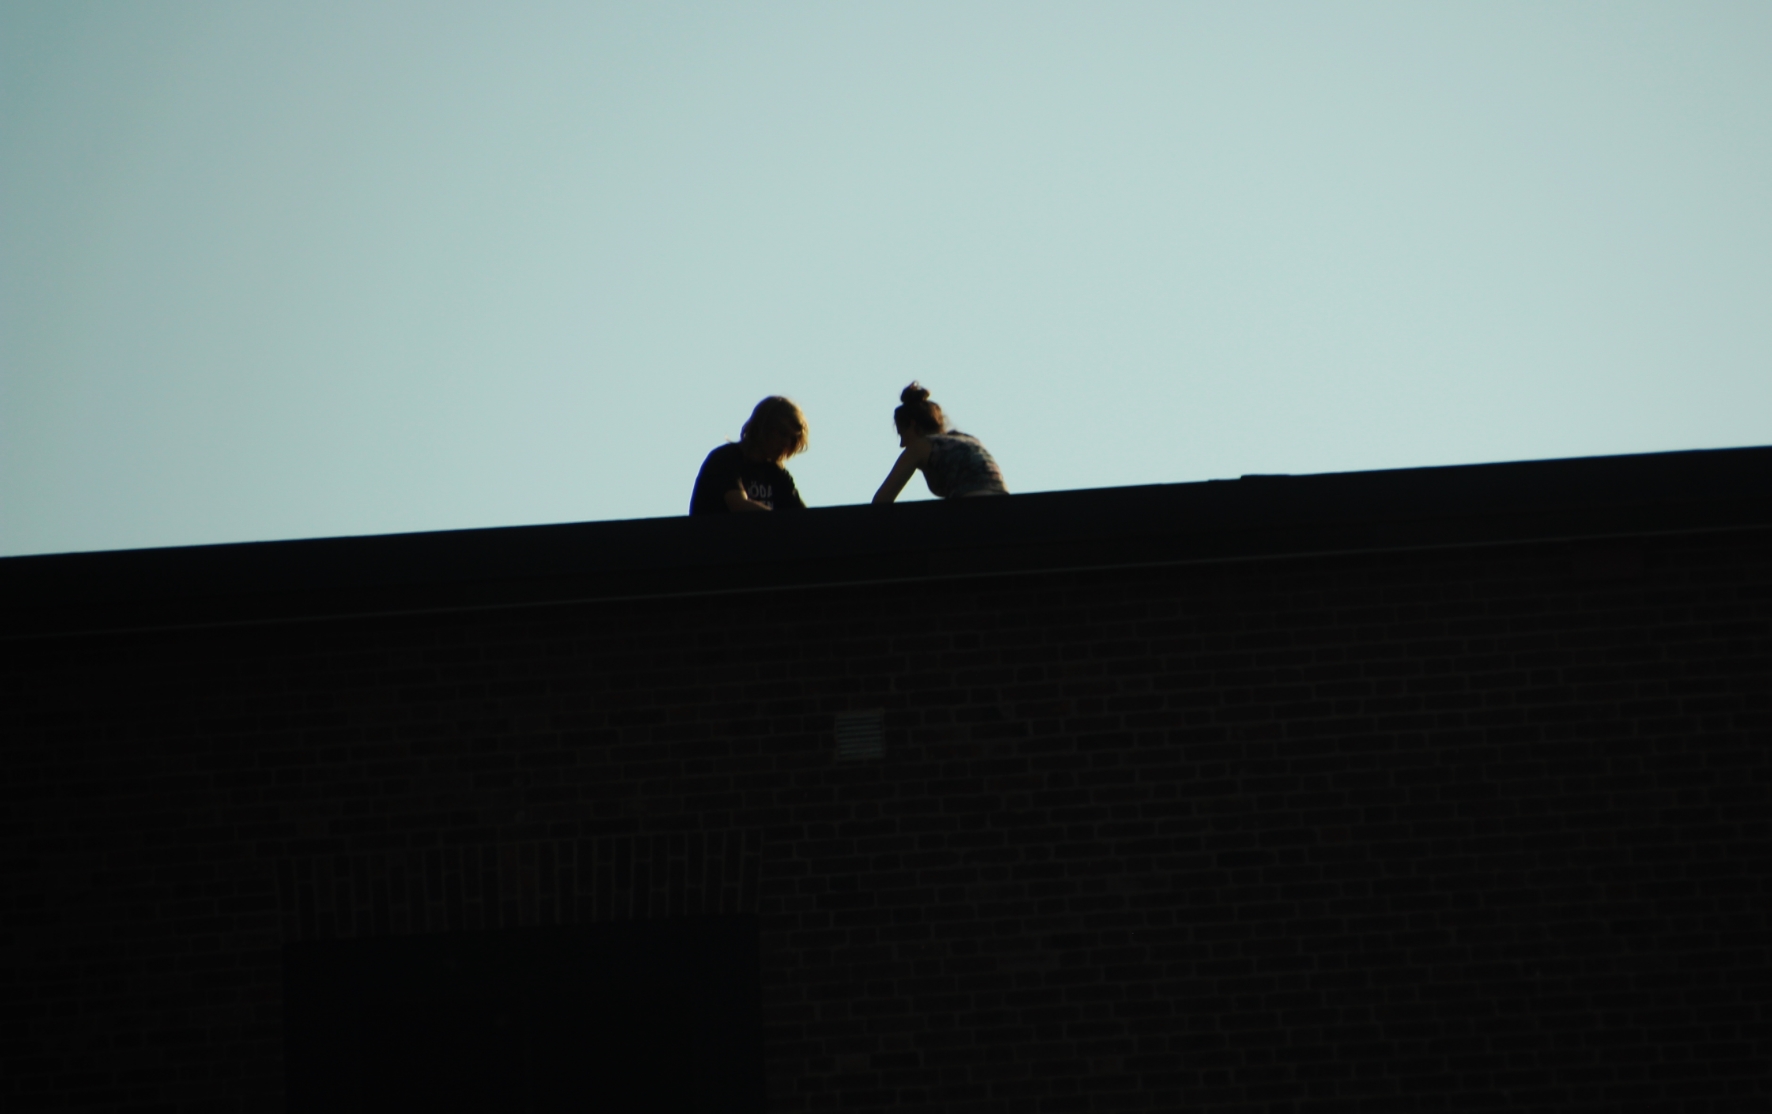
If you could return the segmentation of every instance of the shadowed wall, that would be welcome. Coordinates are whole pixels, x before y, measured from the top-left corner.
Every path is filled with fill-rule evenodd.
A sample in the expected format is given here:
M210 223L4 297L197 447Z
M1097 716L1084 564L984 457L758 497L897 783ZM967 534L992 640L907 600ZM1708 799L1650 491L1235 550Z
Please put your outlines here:
M1772 451L1760 449L1011 497L1005 500L815 511L795 521L674 520L0 561L6 611L5 1100L10 1109L285 1107L284 956L326 942L753 919L769 1109L1600 1109L1639 1099L1666 1109L1753 1108L1772 1096L1766 1048L1772 697ZM838 758L835 723L880 713L880 757Z

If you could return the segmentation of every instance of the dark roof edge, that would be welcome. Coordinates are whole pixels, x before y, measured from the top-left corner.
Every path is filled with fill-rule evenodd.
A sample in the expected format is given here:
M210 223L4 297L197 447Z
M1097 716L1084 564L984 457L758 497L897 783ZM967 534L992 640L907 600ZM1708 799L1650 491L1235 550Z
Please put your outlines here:
M250 624L948 578L1237 560L1772 527L1772 447L1748 448L1302 476L1253 476L1227 481L1041 493L1004 498L825 508L798 515L673 518L7 558L0 560L0 636L14 638L108 630Z

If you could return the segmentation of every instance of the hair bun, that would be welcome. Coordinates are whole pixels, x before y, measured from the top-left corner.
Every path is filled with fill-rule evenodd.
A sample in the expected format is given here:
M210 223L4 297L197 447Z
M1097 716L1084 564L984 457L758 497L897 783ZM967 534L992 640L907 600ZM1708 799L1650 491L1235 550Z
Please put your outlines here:
M914 381L901 392L901 404L894 413L894 424L902 431L908 428L927 435L941 433L946 429L946 421L939 405L929 400L930 392Z

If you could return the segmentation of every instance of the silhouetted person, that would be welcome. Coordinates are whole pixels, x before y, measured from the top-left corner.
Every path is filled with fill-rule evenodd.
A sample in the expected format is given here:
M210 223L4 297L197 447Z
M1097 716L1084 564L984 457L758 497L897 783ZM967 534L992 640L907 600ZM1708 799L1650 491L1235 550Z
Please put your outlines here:
M941 408L929 399L929 391L914 381L901 392L901 404L893 414L903 451L873 499L873 504L892 504L916 470L922 471L931 494L946 498L1009 494L994 459L975 437L948 429Z
M724 444L708 454L695 481L690 508L690 515L806 509L791 475L782 466L782 462L806 449L808 429L803 413L790 399L772 395L759 402L742 428L740 442Z

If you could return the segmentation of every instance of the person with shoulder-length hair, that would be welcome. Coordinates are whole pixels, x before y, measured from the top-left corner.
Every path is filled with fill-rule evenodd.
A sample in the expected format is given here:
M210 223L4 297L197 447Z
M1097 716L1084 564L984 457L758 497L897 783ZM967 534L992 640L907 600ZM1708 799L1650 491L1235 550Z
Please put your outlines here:
M723 444L708 454L695 481L690 507L690 515L776 511L806 509L790 473L782 466L784 461L808 448L808 427L804 416L796 404L784 397L770 396L759 402L743 426L739 442Z
M948 428L941 407L930 399L930 392L914 381L901 392L901 404L893 414L903 451L872 500L875 505L894 502L914 472L921 470L931 493L944 499L1009 494L995 460L976 438Z

